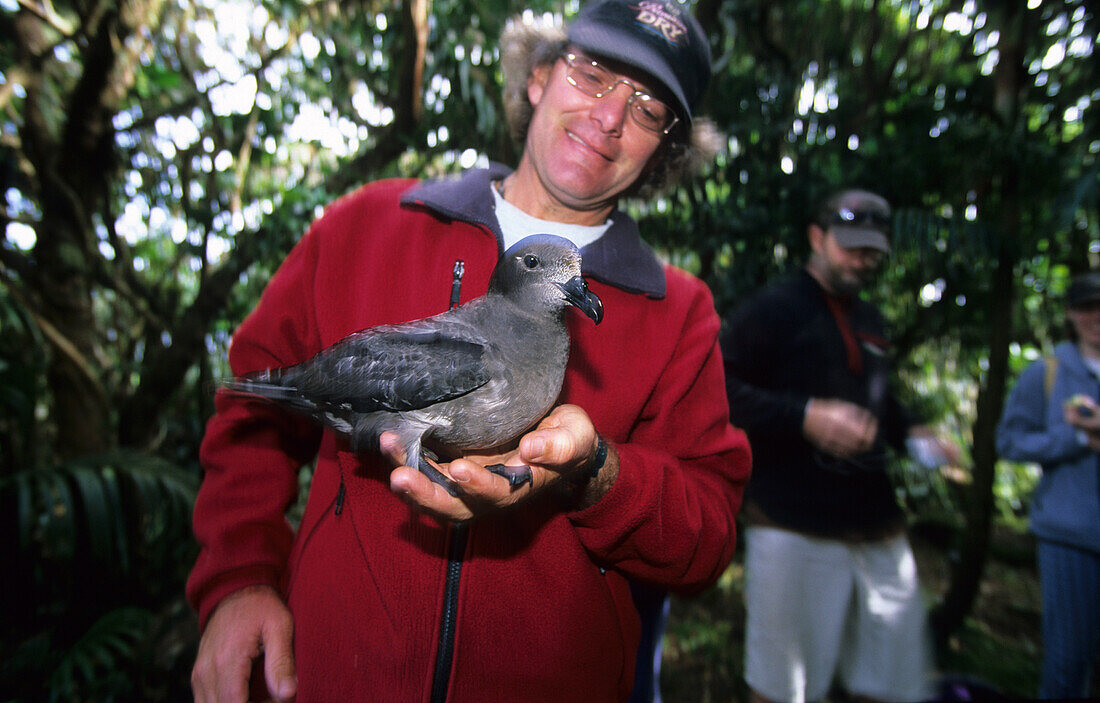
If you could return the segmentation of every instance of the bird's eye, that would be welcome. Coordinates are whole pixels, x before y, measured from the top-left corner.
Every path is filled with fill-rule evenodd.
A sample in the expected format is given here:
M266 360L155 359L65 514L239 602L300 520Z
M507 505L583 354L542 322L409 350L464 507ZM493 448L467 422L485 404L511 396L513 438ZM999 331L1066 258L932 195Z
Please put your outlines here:
M539 266L540 262L539 258L536 255L529 254L523 257L523 261L524 265L529 269L533 269Z

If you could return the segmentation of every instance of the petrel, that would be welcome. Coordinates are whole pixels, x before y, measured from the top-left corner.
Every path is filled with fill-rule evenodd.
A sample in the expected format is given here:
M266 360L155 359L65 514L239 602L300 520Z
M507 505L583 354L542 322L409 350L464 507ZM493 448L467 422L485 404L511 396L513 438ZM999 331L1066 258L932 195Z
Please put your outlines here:
M504 253L493 270L487 293L451 310L410 322L376 326L350 334L304 362L288 367L265 370L227 381L224 386L233 391L259 396L310 418L347 437L354 452L378 451L378 437L387 430L397 434L406 452L406 461L456 496L458 487L431 463L506 446L527 431L549 412L560 392L569 355L569 337L565 319L566 307L575 306L598 325L603 315L602 301L590 290L581 275L581 256L575 244L561 237L539 233L520 240ZM531 479L530 467L495 465L486 467L518 486Z

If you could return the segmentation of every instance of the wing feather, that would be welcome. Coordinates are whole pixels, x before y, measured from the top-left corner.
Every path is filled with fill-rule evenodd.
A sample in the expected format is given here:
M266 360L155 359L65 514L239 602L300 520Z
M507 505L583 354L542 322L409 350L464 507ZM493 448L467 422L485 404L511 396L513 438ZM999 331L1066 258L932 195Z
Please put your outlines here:
M279 399L285 402L287 393L292 393L301 402L316 408L340 407L361 413L380 411L404 411L422 408L467 394L489 381L489 375L483 362L486 345L481 342L448 334L440 326L427 330L407 324L375 328L350 335L304 363L283 369L266 371L247 378L245 384L235 384L237 389L272 397L277 386Z

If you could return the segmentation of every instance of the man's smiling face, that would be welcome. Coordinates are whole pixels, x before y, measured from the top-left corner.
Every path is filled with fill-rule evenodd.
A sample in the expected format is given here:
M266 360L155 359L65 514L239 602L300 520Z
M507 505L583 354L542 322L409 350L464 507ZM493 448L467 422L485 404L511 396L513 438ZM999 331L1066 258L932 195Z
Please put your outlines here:
M664 135L642 127L631 117L628 102L635 90L622 82L602 98L591 97L566 80L567 62L560 58L553 65L536 68L528 84L528 96L535 108L528 134L524 158L534 170L550 204L576 211L608 212L622 192L635 183L658 148ZM652 93L654 88L642 73L630 72L617 76L629 80L636 90Z

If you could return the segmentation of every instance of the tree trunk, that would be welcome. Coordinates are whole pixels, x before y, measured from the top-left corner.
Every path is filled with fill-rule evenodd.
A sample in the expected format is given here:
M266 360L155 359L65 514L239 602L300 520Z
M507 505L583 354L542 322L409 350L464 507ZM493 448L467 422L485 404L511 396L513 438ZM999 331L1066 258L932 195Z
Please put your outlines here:
M33 270L24 282L32 289L40 328L52 346L47 375L56 439L57 458L64 460L113 446L109 399L101 384L97 347L99 338L93 296L99 258L93 222L104 191L100 184L112 173L114 138L112 121L118 81L112 73L127 31L117 7L107 4L84 25L83 65L64 104L64 120L58 125L51 122L57 116L51 103L57 98L48 76L41 72L27 71L25 119L20 132L43 211L36 233ZM39 17L23 9L15 24L20 63L40 68L40 56L50 51L51 39Z
M54 350L48 365L47 379L52 399L53 417L57 434L55 445L58 459L67 460L84 454L100 452L111 446L112 440L109 418L109 401L96 374L96 368L93 363L97 329L92 306L91 285L87 272L44 263L38 287L42 300L42 316L55 330L50 336Z
M961 534L958 553L952 564L950 584L943 601L933 614L932 623L938 644L942 646L961 625L972 609L979 590L988 554L994 503L993 489L997 459L995 444L995 431L1002 411L1007 379L1014 285L1014 262L1003 245L995 274L991 298L996 301L992 322L989 368L979 393L976 418L973 430L973 459L972 480L964 507L965 527Z
M1001 155L998 181L987 209L999 208L1001 237L990 298L994 303L990 334L989 367L979 393L973 436L973 478L965 509L965 525L957 558L953 564L950 585L942 603L933 616L933 629L941 646L959 628L972 609L978 594L988 554L994 502L993 490L997 459L995 440L996 427L1003 409L1008 373L1009 346L1012 339L1012 312L1014 297L1015 266L1020 238L1019 185L1020 170L1010 138ZM996 77L995 110L1005 134L1012 135L1018 132L1019 95L1022 88L1022 8L1016 3L1006 3L1002 51Z

